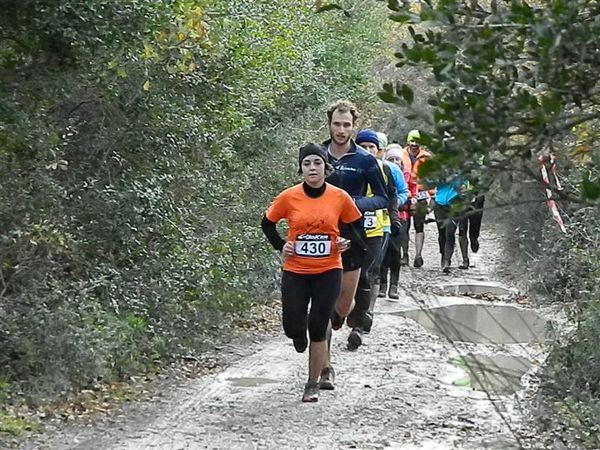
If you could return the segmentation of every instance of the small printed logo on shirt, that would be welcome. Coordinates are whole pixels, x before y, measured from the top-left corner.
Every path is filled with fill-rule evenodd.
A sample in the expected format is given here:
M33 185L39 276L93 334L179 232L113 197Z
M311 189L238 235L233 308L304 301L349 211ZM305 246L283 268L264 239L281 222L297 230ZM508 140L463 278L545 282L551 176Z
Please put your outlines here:
M357 172L360 170L356 168L351 166L339 165L341 166L335 166L336 170L344 171Z
M329 235L325 234L299 234L296 239L299 240L311 240L315 241L324 240L330 240Z

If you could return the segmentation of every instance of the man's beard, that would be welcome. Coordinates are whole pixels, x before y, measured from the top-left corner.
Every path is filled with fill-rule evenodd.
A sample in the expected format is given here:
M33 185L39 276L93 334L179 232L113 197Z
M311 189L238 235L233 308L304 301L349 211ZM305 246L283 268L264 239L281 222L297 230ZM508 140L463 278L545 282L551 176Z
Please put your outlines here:
M330 135L332 140L335 144L340 146L344 146L350 141L351 137L350 135L341 142L337 140L339 139L334 135Z

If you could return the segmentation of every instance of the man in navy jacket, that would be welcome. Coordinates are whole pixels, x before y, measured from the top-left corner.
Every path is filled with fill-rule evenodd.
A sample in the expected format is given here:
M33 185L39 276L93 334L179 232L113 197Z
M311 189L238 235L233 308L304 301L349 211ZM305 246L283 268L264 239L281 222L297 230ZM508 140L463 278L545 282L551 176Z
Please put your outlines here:
M341 100L330 106L327 112L330 139L323 143L328 148L328 161L335 169L334 173L327 178L328 182L346 191L353 199L356 205L362 213L386 208L388 204L387 188L381 171L376 158L357 145L352 138L355 128L358 115L356 108L351 102ZM352 244L351 248L342 254L343 264L342 290L338 298L331 322L334 329L339 329L343 324L346 316L352 311L361 269L365 256L365 243L358 241L349 228L340 227L340 236L351 239ZM320 385L322 389L333 389L333 370L330 365L329 354L321 375ZM367 197L367 186L371 188L372 196Z

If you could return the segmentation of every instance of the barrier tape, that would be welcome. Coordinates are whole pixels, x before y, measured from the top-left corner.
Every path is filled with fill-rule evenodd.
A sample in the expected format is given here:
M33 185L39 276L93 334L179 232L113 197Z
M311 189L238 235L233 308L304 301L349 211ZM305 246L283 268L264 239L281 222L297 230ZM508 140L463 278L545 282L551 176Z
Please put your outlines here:
M542 178L547 187L546 188L547 203L552 215L553 220L559 227L563 233L566 233L566 229L555 201L552 195L551 184L546 164L548 162L553 178L557 190L562 190L562 186L558 178L556 168L556 158L555 154L551 152L549 156L541 155L538 158Z

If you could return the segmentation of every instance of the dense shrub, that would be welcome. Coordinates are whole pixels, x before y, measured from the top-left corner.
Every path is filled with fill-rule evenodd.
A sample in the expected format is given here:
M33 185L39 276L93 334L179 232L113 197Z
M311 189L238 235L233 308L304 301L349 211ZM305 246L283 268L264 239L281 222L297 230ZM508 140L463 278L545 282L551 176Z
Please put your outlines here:
M296 150L303 141L323 137L310 131L324 126L324 106L336 97L369 98L369 65L364 62L376 54L383 14L381 5L366 6L365 14L314 13L314 2L193 0L108 2L93 0L67 0L58 5L45 0L5 4L0 20L0 206L0 378L38 399L103 378L109 379L144 370L187 352L200 350L208 333L218 328L226 316L244 313L251 304L266 301L272 289L278 261L259 232L260 218L272 195L294 180Z
M597 207L578 202L559 201L567 232L562 232L550 218L550 213L545 201L543 185L518 180L494 197L497 202L502 203L512 195L514 202L511 207L503 207L500 214L492 214L504 232L504 246L507 260L511 266L507 270L530 290L538 305L551 305L565 311L572 326L554 328L548 361L544 370L545 388L540 393L541 400L555 405L561 421L567 421L576 431L587 448L598 448L600 437L597 419L600 409L600 354L597 343L600 327L600 288L598 284L600 277L600 212ZM578 168L563 167L558 173L568 173L571 180L580 176ZM563 175L563 183L568 186L572 183Z
M401 42L396 53L397 66L424 72L436 81L430 92L423 92L422 80L407 80L405 72L393 82L386 83L379 95L383 101L403 107L408 121L422 122L427 133L422 140L436 156L422 166L420 176L434 182L457 173L477 183L480 190L487 191L489 205L505 205L500 214L485 213L505 225L506 244L511 258L509 262L523 282L542 294L546 301L564 305L573 321L575 332L556 341L549 369L556 386L551 402L580 413L573 422L591 448L598 448L598 382L600 371L595 343L600 332L598 320L598 273L600 176L600 134L597 87L597 75L600 64L598 42L589 38L600 31L599 3L581 0L561 1L440 1L417 0L409 2L388 1L391 16L411 37ZM563 234L551 221L536 157L551 151L557 152L566 190L554 193L566 219L567 232ZM425 94L429 108L423 108L422 98Z
M598 419L600 412L600 350L598 344L598 337L600 333L600 256L600 213L597 208L582 208L573 213L567 226L568 232L547 248L547 259L541 259L537 269L546 273L545 293L550 300L563 302L576 326L574 332L557 339L549 359L547 372L552 378L554 386L562 405L560 410L577 430L586 448L598 448L600 444L600 430Z

